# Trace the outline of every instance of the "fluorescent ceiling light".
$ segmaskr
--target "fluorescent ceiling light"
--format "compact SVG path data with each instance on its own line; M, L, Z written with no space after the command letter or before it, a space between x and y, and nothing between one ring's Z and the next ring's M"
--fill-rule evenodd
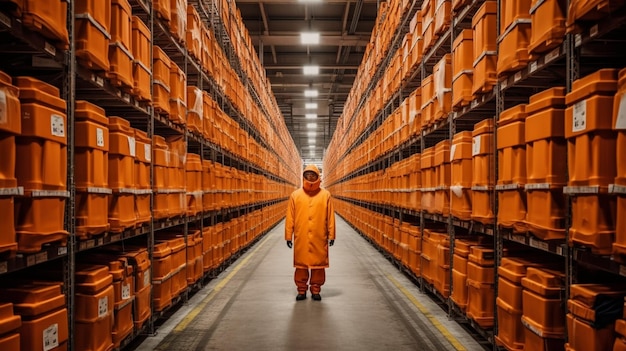
M316 103L305 103L305 109L316 109L318 108L318 104Z
M308 142L309 140L309 144L314 144L312 145L316 144L316 139L313 137L309 137Z
M302 3L313 2L321 2L321 0L298 0L298 2L304 2Z
M304 96L307 97L318 97L318 90L308 89L304 91Z
M310 137L314 137L316 136L316 132L314 131L309 131L311 132L307 132L307 135Z
M305 65L307 66L303 66L303 74L306 75L318 75L319 73L319 66L315 65Z
M305 118L308 119L315 119L317 118L317 114L313 113L307 113L306 115L305 113Z
M307 125L306 125L308 129L316 129L317 127L317 123L307 123Z
M315 142L315 140L312 140L314 141L307 146L311 149L312 149L316 147Z
M318 32L302 32L301 34L300 32L301 39L301 43L305 45L310 44L319 44L320 40L320 33Z

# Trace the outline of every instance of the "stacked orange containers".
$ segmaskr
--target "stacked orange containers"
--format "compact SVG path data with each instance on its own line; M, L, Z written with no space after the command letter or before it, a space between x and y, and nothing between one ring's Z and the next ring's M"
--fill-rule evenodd
M539 350L550 351L563 350L565 333L565 312L563 308L565 303L562 299L564 284L564 275L562 271L548 268L528 267L526 271L526 275L522 280L523 289L522 294L523 314L521 318L524 327L525 350Z
M421 34L423 39L423 49L425 53L429 48L433 45L436 38L434 34L434 15L436 0L425 0L422 4L421 10L422 24L422 30Z
M134 327L137 331L142 328L151 316L150 300L152 283L151 280L151 262L146 248L125 248L125 251L120 248L115 252L118 253L124 251L121 255L128 260L128 262L132 267L134 282L134 289L133 294L135 298L133 302L133 317Z
M491 193L494 185L494 160L493 149L494 145L493 134L494 124L492 119L487 119L476 124L473 132L472 157L473 165L472 176L472 220L478 221L484 224L489 224L493 222L493 213Z
M455 38L453 45L452 54L452 107L456 109L466 106L472 101L473 67L473 29L464 29L459 36Z
M565 24L565 13L558 0L532 0L529 12L531 16L531 35L530 42L527 49L534 54L539 54L544 53L560 45L563 41L566 29Z
M624 113L626 105L626 69L622 69L619 73L618 90L614 99L612 125L617 133L616 176L614 183L615 192L621 193L617 198L617 213L625 213L626 209L626 129L626 113ZM626 218L623 216L617 216L616 223L615 243L613 245L613 252L616 254L626 254Z
M11 256L17 251L17 245L15 233L14 208L14 195L18 194L16 174L16 135L21 134L21 113L20 102L18 99L19 91L11 82L11 77L0 71L0 96L3 96L5 100L4 107L0 114L0 147L3 151L3 161L0 165L0 253L9 252Z
M203 210L203 199L202 174L203 170L200 155L188 153L186 158L186 162L185 166L186 170L186 187L187 209L187 215L194 216Z
M450 212L450 192L451 176L450 153L450 140L444 140L435 145L435 155L434 159L436 183L435 202L434 213L441 214L444 216L448 216Z
M170 71L170 97L169 101L170 109L169 120L178 125L185 125L187 121L187 97L186 76L184 71L172 61Z
M186 267L187 263L186 256L186 246L184 237L175 233L158 233L161 235L157 238L157 242L162 242L170 249L171 265L171 271L165 276L164 280L170 281L169 286L170 290L169 293L172 299L177 297L187 288L187 278ZM165 284L166 289L168 284Z
M433 74L434 100L433 116L434 122L436 122L447 119L448 115L451 111L452 99L452 90L451 92L452 84L452 58L451 54L447 54L435 65Z
M436 263L437 262L434 286L437 291L439 291L444 298L448 298L450 295L450 255L449 240L446 233L444 233L436 247L437 255Z
M451 0L437 0L430 6L434 6L434 15L435 13L434 22L434 34L438 37L449 28L451 21L451 13L452 15L451 6Z
M409 180L408 189L409 193L408 204L407 203L408 208L415 211L419 211L421 208L421 154L414 154L407 159L409 175Z
M151 34L147 26L143 23L139 17L133 15L132 20L132 30L131 51L133 58L133 65L132 70L133 84L132 95L137 99L141 101L152 101L151 88L151 71L150 66Z
M57 283L28 282L30 283L20 283L13 287L0 289L0 301L12 303L15 314L21 316L22 322L19 332L19 350L42 350L42 345L49 345L45 350L54 351L67 350L69 337L68 322L68 315L65 296L62 292L62 285Z
M408 240L409 260L409 267L416 276L420 276L420 267L421 269L420 260L421 253L420 242L420 228L416 226L410 226L408 234L409 234Z
M138 225L148 222L152 216L150 208L150 199L152 190L150 183L150 165L152 161L151 139L148 137L146 132L134 129L135 147L134 169L135 179L134 183L135 187L134 193L135 213Z
M472 19L472 27L474 31L473 48L473 55L474 59L473 66L474 72L472 90L472 94L478 94L490 92L497 81L496 74L496 63L497 58L496 51L496 25L497 1L486 0Z
M69 44L69 40L67 28L67 2L60 0L41 2L34 0L20 0L18 1L12 1L21 5L22 19L23 24L32 31L39 32L45 37L55 41L58 48L67 49Z
M75 162L79 166L75 168L76 198L77 207L76 222L76 233L79 238L87 238L93 235L101 234L109 229L108 214L108 196L110 192L108 180L108 156L110 151L108 120L103 109L86 101L76 101L75 116L76 120L75 125L76 130L75 137Z
M574 187L584 186L593 189L593 193L578 194L572 198L572 224L570 230L570 240L576 244L588 246L595 252L601 254L611 254L615 231L616 198L606 194L609 185L614 182L616 171L616 162L604 162L616 159L617 137L612 125L612 110L614 97L617 89L617 69L602 69L574 82L572 91L566 95L565 134L568 144L568 154L569 186ZM572 193L579 193L575 187Z
M568 33L572 31L577 32L576 21L598 21L605 17L609 16L614 11L624 4L622 1L596 0L572 0L569 4L567 19L567 27Z
M212 140L214 131L213 128L213 123L212 121L214 117L216 106L216 104L212 97L206 91L202 91L202 100L203 104L202 111L203 115L201 119L203 123L202 128L203 136L208 140ZM247 134L246 139L247 141Z
M197 11L193 5L187 5L187 18L186 37L187 47L191 55L200 61L202 58L202 23L199 15Z
M186 205L185 183L186 177L185 173L186 143L183 137L179 136L173 136L166 139L169 151L168 170L169 175L167 185L169 189L167 196L168 202L169 217L176 217L184 214Z
M82 264L77 266L76 279L76 290L75 303L76 307L75 328L75 342L77 349L86 350L99 350L103 351L112 349L113 312L115 297L113 285L113 278L107 266Z
M203 211L210 211L214 210L215 206L215 174L213 161L209 160L202 160L202 166L203 170L202 177L203 199Z
M203 94L202 90L197 87L193 86L188 86L187 89L187 127L191 132L202 135L203 131Z
M152 291L153 309L156 311L162 311L171 305L172 299L172 276L171 274L173 270L172 255L171 256L172 250L166 241L161 241L154 244L152 259Z
M13 303L0 303L0 347L4 350L20 350L20 336L21 318L19 315L15 315L13 311Z
M136 146L135 131L130 125L130 121L117 117L109 117L109 127L111 143L109 155L109 185L114 192L109 204L109 223L113 232L120 232L127 228L134 226L137 221L137 216L135 212L135 195L136 183L135 166Z
M170 102L169 104L171 90L170 75L172 64L171 60L159 46L153 45L153 100L155 111L165 115L170 115Z
M131 19L132 13L132 9L128 0L111 0L111 36L108 57L110 65L108 74L113 84L120 86L127 90L134 86L132 68L133 56L131 53L132 23Z
M565 349L574 351L581 350L597 351L613 349L615 338L616 321L618 317L622 317L622 313L626 291L623 286L617 285L589 284L575 284L570 287L570 298L567 302L569 312L567 317L568 342ZM616 311L620 312L618 316Z
M498 334L495 338L498 345L504 346L508 350L524 349L524 325L522 324L521 317L523 313L522 284L522 280L526 275L527 267L535 267L539 265L533 258L528 259L516 257L503 257L500 265L498 268L498 294L496 302L498 321Z
M213 242L214 238L213 234L214 226L208 226L203 228L202 235L203 238L202 242L203 268L203 272L206 273L214 268L213 255Z
M59 90L55 87L30 77L17 77L14 81L20 92L22 118L21 123L22 133L16 140L16 174L18 185L23 187L27 197L16 199L16 231L19 251L28 252L38 252L43 244L54 242L65 242L68 234L64 229L65 200L68 195L66 191L67 165L66 102L59 97Z
M134 330L132 304L134 297L134 285L133 266L129 264L128 259L116 253L110 253L98 252L85 257L81 259L81 263L88 262L94 264L107 266L113 279L112 284L114 292L113 321L111 336L114 347L119 347L121 343Z
M512 229L516 232L522 233L526 231L525 221L526 217L526 195L524 188L526 181L526 160L525 121L526 117L525 104L520 104L502 112L499 119L497 144L498 154L498 183L496 187L499 204L497 217L499 226Z
M481 246L471 246L467 267L467 280L468 294L466 315L483 328L491 328L494 324L494 316L495 282L494 259L494 253L493 249Z
M453 258L452 281L452 292L450 298L462 311L466 311L468 300L467 271L468 258L471 247L477 245L478 242L467 239L455 239L455 244Z
M530 58L528 47L531 35L531 16L530 14L531 0L510 0L501 2L500 14L500 36L498 39L498 54L497 71L499 76L503 76L510 72L515 72L526 66Z
M450 201L451 213L453 216L462 220L470 220L472 211L472 195L471 191L472 181L472 132L468 131L464 131L454 135L450 149L451 176L450 191Z
M433 146L424 150L421 156L420 166L421 168L421 209L429 213L435 213L435 188L437 180L436 178L435 163L435 151Z
M186 254L187 258L186 273L187 285L194 285L202 276L204 271L203 266L203 240L202 233L199 229L189 233L187 237L187 241Z
M424 78L421 83L421 124L422 128L429 126L434 123L434 100L435 94L433 80L433 75L431 74Z
M108 71L110 67L110 63L108 58L110 37L109 30L111 22L111 0L104 0L100 1L92 0L78 0L75 5L76 32L75 49L76 55L80 62L88 68L98 71Z
M163 137L156 135L153 138L153 158L152 156L154 172L153 173L153 180L154 204L153 215L155 219L168 218L170 213L168 205L169 179L169 149L168 145Z
M187 21L187 0L169 0L170 4L170 12L171 16L170 25L170 32L172 33L173 37L184 43L186 39Z
M563 189L567 180L566 176L567 166L566 157L567 147L564 135L565 111L565 89L561 87L555 87L531 96L526 109L527 116L525 129L527 182L526 186L527 208L526 225L532 234L543 240L565 239L565 229L564 225L565 211Z

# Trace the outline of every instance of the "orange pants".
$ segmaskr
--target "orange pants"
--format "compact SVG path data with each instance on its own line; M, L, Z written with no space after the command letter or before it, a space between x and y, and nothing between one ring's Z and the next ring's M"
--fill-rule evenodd
M322 286L325 281L325 268L317 269L311 269L309 275L309 269L295 268L294 280L299 294L304 294L308 289L310 285L311 294L319 294Z

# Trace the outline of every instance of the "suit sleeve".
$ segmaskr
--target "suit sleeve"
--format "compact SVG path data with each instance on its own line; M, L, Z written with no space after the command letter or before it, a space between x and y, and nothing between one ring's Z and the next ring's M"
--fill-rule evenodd
M329 240L335 240L336 235L335 228L335 216L332 198L330 195L328 198L327 207L327 209L328 237Z
M289 202L286 216L285 231L285 240L288 241L292 241L293 239L294 228L295 208L295 200L292 194L289 199Z

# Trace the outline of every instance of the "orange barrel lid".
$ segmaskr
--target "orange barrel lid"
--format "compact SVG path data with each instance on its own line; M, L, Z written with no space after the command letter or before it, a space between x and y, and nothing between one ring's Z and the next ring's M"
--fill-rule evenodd
M566 104L571 105L588 97L595 94L608 95L614 95L617 89L617 79L618 69L600 69L600 70L574 81L572 87L572 91L566 95Z
M12 331L15 331L20 328L21 324L21 318L19 315L15 315L13 309L13 303L0 303L0 335L6 334Z
M528 116L541 110L548 108L556 108L565 109L565 87L552 87L554 88L547 89L539 93L532 95L529 99L529 103L526 107L526 112Z
M65 296L62 292L62 284L58 283L36 282L27 282L10 288L0 289L0 298L5 301L9 301L13 303L15 313L24 316L37 316L66 305Z
M66 101L60 98L60 92L58 88L35 78L31 77L20 76L14 78L14 83L20 90L20 99L22 103L37 102L60 111L65 112L66 110Z
M473 137L488 133L493 133L494 129L494 123L492 118L488 118L476 124L475 125L472 134Z
M527 269L526 276L522 280L522 286L544 297L552 297L560 295L565 284L564 281L565 275L563 271L559 270L542 267L530 267Z
M519 104L515 106L503 111L499 117L498 126L500 127L516 121L523 121L527 118L526 108L527 104Z
M110 273L108 266L100 265L84 264L77 264L75 277L76 283L76 292L84 294L94 294L103 290L112 284L113 280L113 277Z

